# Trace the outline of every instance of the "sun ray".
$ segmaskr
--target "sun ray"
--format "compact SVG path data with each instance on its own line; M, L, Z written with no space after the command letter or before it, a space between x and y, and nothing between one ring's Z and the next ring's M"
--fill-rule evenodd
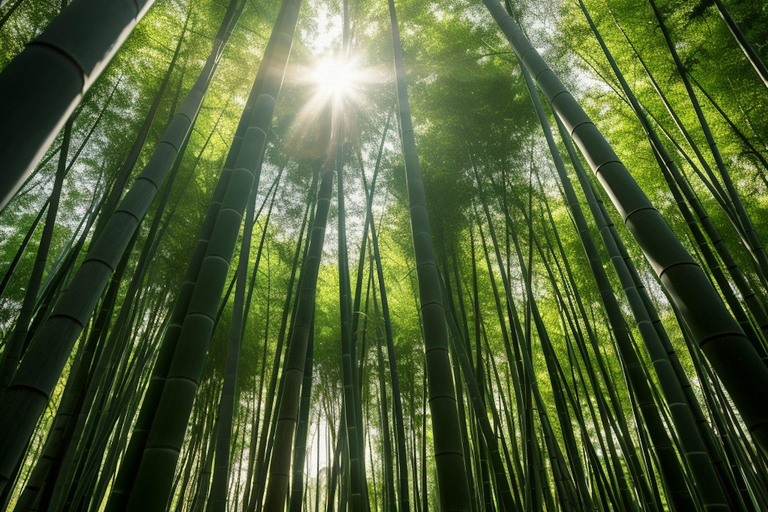
M326 98L341 99L348 97L352 97L357 93L361 80L360 71L351 60L328 59L323 59L315 68L310 77L310 81L317 85L317 93Z
M335 56L318 59L297 81L310 90L309 99L302 105L292 125L292 133L289 144L293 149L302 154L312 153L315 149L306 146L306 142L312 139L309 130L317 130L317 126L326 126L332 130L331 124L324 124L323 117L332 111L332 117L339 119L344 118L349 129L355 126L354 117L354 110L365 103L370 87L384 82L384 76L380 69L359 66L359 60L353 56L346 57ZM348 137L357 135L348 132Z

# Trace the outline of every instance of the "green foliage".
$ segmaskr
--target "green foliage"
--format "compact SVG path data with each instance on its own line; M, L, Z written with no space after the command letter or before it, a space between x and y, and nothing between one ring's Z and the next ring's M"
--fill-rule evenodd
M575 482L584 477L596 510L659 510L670 503L660 466L637 402L637 391L616 348L615 332L573 222L515 56L480 1L397 1L411 110L439 271L450 283L451 309L473 365L479 348L483 372L473 375L482 390L516 503L522 511L551 501L554 510L587 509ZM66 407L67 383L76 381L78 361L99 378L83 385L85 405L74 412L77 437L70 440L67 464L47 481L41 496L74 510L99 510L104 503L143 398L162 337L281 3L247 1L202 105L163 212L155 198L139 231L105 329L91 354L86 347L96 316L85 326L23 460L0 503L20 504L59 416ZM284 358L277 350L284 305L288 305L285 341L294 325L293 310L302 257L293 269L301 225L313 172L326 157L331 130L328 102L318 101L312 76L321 59L341 53L343 1L313 1L303 6L265 157L256 205L269 204L270 185L285 164L268 225L265 207L255 224L249 264L250 280L262 234L265 243L242 336L229 484L230 510L254 510L263 493L270 445ZM158 0L81 102L74 119L70 163L43 280L54 292L67 287L54 278L71 254L75 271L85 257L103 203L166 73L186 16L190 21L174 68L128 187L149 160L167 123L199 73L226 6L205 0ZM768 237L768 93L710 0L665 1L658 3L735 185L759 237ZM762 305L766 306L766 281L731 217L696 171L717 167L649 4L643 1L584 1L617 64ZM521 26L597 125L655 207L711 278L712 274L669 189L642 128L576 2L530 2L511 5ZM383 149L372 208L389 303L405 427L411 509L438 505L431 416L424 402L424 348L401 138L393 118ZM351 59L365 76L346 105L347 139L343 148L350 278L354 292L366 218L364 180L369 188L385 123L396 97L389 18L386 2L349 1ZM321 507L330 496L346 501L345 448L335 455L342 417L341 327L339 323L336 206L333 199L318 279L314 316L314 369L305 472L305 508ZM610 204L608 210L656 309L713 436L716 456L744 471L724 473L750 491L744 511L766 506L764 459L631 234ZM176 474L170 510L201 510L205 506L233 300L230 295L214 330ZM9 268L27 232L50 196L61 142L59 134L28 183L0 214L0 273L11 272L0 302L0 358L13 331L34 262L42 228L36 228L15 269ZM370 249L365 249L358 346L370 509L384 511L385 475L376 344L383 339L383 320L374 315L373 294L368 291ZM587 224L614 291L658 412L687 478L693 470L676 444L681 438L640 331L591 217ZM61 11L58 2L21 1L0 30L0 71ZM464 402L463 445L476 508L483 498L484 439L466 388L467 375L455 374ZM760 56L768 57L768 6L749 0L726 5ZM127 302L127 319L117 321L156 213L163 226L136 298ZM643 60L702 155L701 163L669 114L638 57ZM42 290L35 314L42 320L57 295ZM739 289L735 299L755 325L759 344L767 344ZM521 344L530 348L533 373L522 368ZM565 406L558 409L554 375L559 370ZM577 465L567 443L570 433L578 444ZM587 198L576 186L579 205L589 213ZM387 399L391 410L393 388L385 370ZM500 262L491 239L489 219L496 231ZM492 502L500 508L498 488L491 480ZM533 387L539 389L544 407L534 404ZM689 486L696 507L702 503L698 490ZM546 335L552 344L551 358L541 340ZM510 290L504 290L502 271L509 273ZM542 319L537 324L531 297Z

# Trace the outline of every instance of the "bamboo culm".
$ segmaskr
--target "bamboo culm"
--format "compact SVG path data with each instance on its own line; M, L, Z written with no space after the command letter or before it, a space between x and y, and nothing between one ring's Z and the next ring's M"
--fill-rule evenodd
M4 162L3 175L0 181L0 209L7 204L43 155L84 95L154 2L154 0L75 0L0 73L0 111L4 112L0 125L0 161ZM56 82L57 87L52 89L48 86Z
M533 77L587 160L666 289L689 325L698 345L708 358L718 376L722 381L753 435L764 451L768 453L768 408L763 404L768 403L768 370L704 273L652 204L594 124L530 43L518 25L496 0L483 0L516 53Z
M416 262L422 330L424 340L429 403L432 416L434 450L441 507L447 512L467 511L471 509L469 482L464 463L464 455L451 364L449 359L448 340L441 289L426 206L426 199L411 117L405 74L403 54L394 2L389 0L389 6L395 64L400 131L410 210L411 230Z
M191 129L192 121L196 116L234 24L236 9L233 0L214 41L212 50L197 80L167 127L146 167L128 192L96 241L51 314L43 323L32 341L9 386L0 401L0 490L6 485L10 472L22 455L39 417L43 411L80 333L90 318L106 285L139 226ZM74 4L65 12L73 12ZM13 148L7 143L3 148Z

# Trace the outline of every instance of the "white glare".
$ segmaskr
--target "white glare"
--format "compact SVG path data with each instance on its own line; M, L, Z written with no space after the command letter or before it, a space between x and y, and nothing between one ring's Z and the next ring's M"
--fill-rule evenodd
M314 70L311 77L311 81L317 84L318 92L326 97L332 96L337 97L343 97L354 96L360 83L360 75L351 61L342 61L334 59L326 59L320 61Z
M377 68L363 67L358 59L353 55L344 59L330 57L313 59L313 63L305 68L300 68L299 82L305 86L309 97L301 107L292 125L290 143L298 151L311 153L316 150L317 141L311 127L316 126L316 122L331 114L325 121L345 119L345 129L348 134L355 134L355 111L367 101L369 96L388 76Z

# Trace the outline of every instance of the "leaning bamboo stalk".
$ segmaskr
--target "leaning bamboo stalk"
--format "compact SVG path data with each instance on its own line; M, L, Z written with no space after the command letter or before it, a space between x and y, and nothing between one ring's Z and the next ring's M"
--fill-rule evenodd
M649 113L680 153L686 160L702 182L707 188L726 214L741 238L745 246L749 249L749 243L745 236L744 230L730 196L720 183L698 145L689 132L675 109L661 88L649 66L611 11L616 26L621 33L645 72L652 86L676 127L692 151L706 175L702 174L691 158L663 127L653 115ZM631 102L631 97L626 99Z
M554 432L541 393L533 366L531 356L532 326L536 326L540 338L547 336L543 323L539 318L538 307L532 296L532 273L525 270L532 265L532 253L533 245L529 246L528 265L524 260L518 236L514 230L509 230L518 259L518 265L522 273L524 290L528 297L526 312L526 333L518 332L518 337L525 370L524 377L528 381L532 396L535 402L541 426L542 433L550 462L550 466L557 489L560 502L566 510L577 505L576 490L574 482L569 477L564 457L560 448L554 439ZM512 317L517 318L518 316L512 297L508 295L507 301ZM491 224L490 212L481 192L481 198L489 227ZM533 238L531 217L529 213L527 217L529 238ZM532 195L529 188L529 209L532 199ZM508 275L500 263L502 274ZM519 326L521 321L517 320L514 325ZM549 498L545 492L545 500ZM510 213L505 209L505 214ZM491 230L493 240L493 230Z
M679 56L672 36L654 0L648 0L658 22L662 34L666 42L680 77L684 85L699 122L728 194L732 202L739 222L744 230L749 249L757 262L759 268L764 277L768 278L768 255L757 233L750 217L746 210L715 141L708 122L689 79L688 74Z
M651 357L661 387L666 398L679 439L683 454L687 460L689 469L697 485L702 500L710 510L729 509L712 462L712 454L707 451L704 444L703 435L697 427L688 397L683 390L681 378L685 378L685 373L676 372L673 360L677 361L677 357L661 322L629 257L622 253L623 244L601 210L575 153L569 150L571 160L578 175L593 216L625 293L642 338ZM570 140L565 139L566 146L570 145Z
M90 336L104 338L104 346L90 371L88 389L80 409L76 431L82 429L89 409L94 402L97 391L103 393L99 386L110 386L111 379L105 384L100 382L114 356L114 351L122 348L122 353L126 351L124 340L129 336L131 323L128 319L129 315L136 316L138 311L142 311L142 304L136 305L135 300L141 289L147 270L169 221L173 214L173 209L165 219L162 219L187 146L187 140L179 153L164 188L163 194L160 200L137 262L136 268L128 286L125 296L121 302L119 311L109 331L109 338L106 337L115 298L111 298L109 309L105 311L104 304ZM222 109L197 157L198 161L207 148L224 112ZM65 466L70 465L69 471L74 472L75 464L83 464L75 458L70 448L65 456ZM113 417L114 421L106 421L107 415L100 415L101 419L100 429L108 431L118 419ZM107 297L116 295L122 280L113 278L114 292L107 291ZM182 193L194 173L197 165L196 161L181 188ZM110 378L123 373L119 371L106 373ZM104 445L97 445L95 451L100 454ZM122 271L117 270L115 276L121 275ZM107 440L102 437L102 441L105 445ZM62 470L62 474L66 475L68 471Z
M222 512L226 511L230 473L230 454L233 424L236 407L238 368L240 364L240 355L244 329L247 280L252 236L256 213L256 192L255 187L248 202L238 258L238 266L236 270L236 284L232 315L228 337L227 354L225 363L223 388L219 404L216 448L210 494L207 507L210 512ZM264 224L253 273L257 273L268 226ZM282 164L275 182L280 180L286 164Z
M293 480L291 484L291 490L289 508L289 512L301 512L302 508L304 484L304 469L307 445L308 428L309 424L312 386L313 353L314 349L314 318L311 325L305 361L305 366L300 399L299 418L294 442L293 465Z
M764 451L768 451L768 376L768 370L702 270L666 223L594 124L530 43L518 25L496 0L483 0L517 54L536 81L584 155L603 186L606 190L655 271L677 305L694 334L697 344L707 356L751 431Z
M268 66L260 65L237 128L219 179L214 191L183 280L175 300L168 328L164 333L148 387L126 451L115 479L110 491L110 497L106 508L108 512L123 510L131 489L157 406L188 307L194 290L196 286L202 260L208 248L219 211L238 155L243 142L245 133ZM264 53L263 61L270 61L278 30L273 30ZM282 9L274 25L279 26L282 13Z
M595 194L597 203L615 240L622 259L627 263L627 267L646 307L650 315L650 319L659 332L659 337L662 344L662 348L667 354L670 365L679 382L685 400L689 407L701 436L706 452L729 499L729 505L732 510L744 509L753 510L740 501L733 475L728 470L721 455L722 447L715 443L713 432L697 398L668 335L664 331L660 320L646 288L642 284L639 275L601 199Z
M451 336L451 344L456 354L470 397L480 430L490 455L490 462L494 472L496 485L498 490L501 509L510 512L514 511L516 507L510 488L506 471L501 458L498 439L488 418L488 411L489 407L495 423L499 423L498 414L491 400L487 408L483 402L481 390L475 377L466 349L466 341L462 338L451 309L446 307L446 318ZM448 303L448 295L444 293L444 301Z
M638 399L641 405L640 409L647 424L661 463L662 471L671 493L671 497L678 510L693 510L693 502L685 484L685 476L675 454L674 449L653 401L648 383L643 374L640 360L631 343L628 329L621 313L620 307L604 269L595 243L585 219L559 153L549 131L549 127L540 104L537 105L537 97L528 70L523 68L523 74L528 84L531 97L537 107L537 112L549 145L567 203L599 289L610 323L614 330L621 356L625 363L627 380L638 395Z
M236 2L233 0L220 28L208 58L196 82L163 134L150 161L119 206L74 277L71 284L32 342L11 383L0 401L0 487L4 487L15 463L22 456L27 441L33 433L37 420L44 409L82 328L86 325L112 273L134 235L172 164L183 141L188 137L192 122L199 109L237 16ZM67 12L78 12L73 5Z
M763 333L768 335L768 317L762 304L744 275L694 191L683 177L676 164L667 151L649 121L645 111L627 82L599 32L583 2L578 3L595 37L619 82L630 106L635 113L653 149L660 168L668 183L673 196L678 196L681 191L693 209L710 240L720 256L734 283L739 290ZM703 255L709 266L736 318L762 358L766 360L765 350L749 322L741 320L741 307L737 300L731 299L730 285L725 280L708 246L704 243L699 242ZM701 232L693 221L688 223L694 237L698 242L702 237ZM677 201L684 218L688 219L691 215L684 203ZM578 174L581 166L574 161ZM649 72L649 78L655 83ZM674 184L669 178L674 178Z
M571 426L572 425L565 398L568 397L571 402L581 430L581 442L586 447L587 457L592 465L591 469L596 472L603 472L600 464L594 464L593 454L594 450L590 437L584 434L585 428L584 417L576 403L578 398L574 398L565 378L561 378L562 369L558 360L549 336L544 335L540 337L553 392L557 412L561 426L561 431L568 455L574 470L574 474L579 491L586 506L593 509L594 505L588 489L588 484L585 477L586 469L582 464L577 441ZM558 301L562 303L563 299L550 264L547 260L537 236L533 240L546 269L549 279ZM560 311L561 321L564 326L566 322L563 317L567 316L563 307ZM566 340L568 344L569 357L572 353L570 343ZM572 367L577 364L574 358L571 362ZM546 329L542 326L542 331L546 333ZM568 322L572 322L569 317Z
M747 136L735 123L710 93L696 80L694 76L690 75L689 78L715 109L718 113L729 126L734 134L739 138L744 146L747 153L753 155L764 169L768 172L768 161L763 155L752 143ZM759 170L759 175L765 185L768 185L768 180L763 170Z
M726 500L719 483L677 376L674 372L669 355L662 345L661 337L666 335L660 322L652 322L647 303L643 301L629 270L625 259L621 257L618 246L592 193L591 187L582 179L585 174L577 172L591 211L621 284L642 338L652 357L653 363L665 396L669 404L674 424L692 475L697 482L701 497L706 506L713 509L723 508L727 509ZM557 170L564 188L569 197L569 207L573 210L579 208L578 203L573 200L571 184L567 178L562 158L556 145L540 101L526 69L522 69L532 99ZM581 166L569 140L565 140L573 166L578 170Z
M201 265L198 282L192 295L166 379L128 503L128 510L162 510L168 498L179 453L182 446L191 410L215 323L214 314L218 306L249 197L258 191L262 161L278 95L280 91L291 48L301 2L288 0L273 59L265 64L270 66L257 99L218 214L211 239Z
M37 215L28 229L26 234L18 248L13 258L8 266L2 279L0 282L0 297L3 297L6 288L9 282L14 275L16 269L40 222L50 203L50 199L48 199L40 209Z
M366 295L364 327L364 335L367 331L369 299L372 289L373 293L372 300L375 314L373 318L375 325L374 329L376 349L377 375L379 399L379 406L378 410L381 429L381 457L383 461L383 510L397 512L397 501L394 480L396 475L392 452L392 437L389 416L388 398L386 388L386 367L383 355L381 330L380 325L381 317L378 305L378 299L375 287L371 287L373 275L373 258L369 258L370 262L368 277L368 290ZM374 502L374 511L379 508ZM375 490L373 495L377 496ZM394 422L398 421L393 418Z
M172 57L164 76L140 127L115 177L115 181L110 192L105 201L99 221L94 231L94 241L102 230L113 213L122 195L124 188L134 169L144 146L162 100L168 87L184 42L190 17L191 7L191 2L186 17ZM185 68L183 68L182 73L173 103L174 107L171 111L173 116L183 80Z
M713 0L718 11L732 35L747 58L766 87L768 87L768 69L765 64L754 49L745 35L733 18L721 0Z
M48 261L48 256L57 216L63 183L107 111L112 105L112 100L122 80L118 79L96 119L92 124L74 154L70 155L70 143L74 122L80 111L75 112L65 125L63 132L58 164L51 194L47 202L48 208L46 219L38 245L35 261L27 283L25 296L8 346L4 351L0 371L0 390L4 390L8 385L28 343L31 338L30 325L39 302L39 292L44 287L43 274Z
M513 381L518 384L514 386L515 397L520 423L520 434L523 446L519 449L514 445L516 467L523 489L521 501L530 510L538 510L541 506L541 482L537 482L539 470L539 463L533 435L533 401L531 381L525 374L524 357L521 350L521 341L526 335L522 331L517 312L511 300L512 294L507 272L505 270L495 229L486 209L487 205L483 199L483 208L486 215L491 241L490 245L486 241L484 232L478 213L474 211L479 232L479 241L482 246L500 327L509 369L507 379L511 375ZM502 295L498 289L488 249L489 245L493 247L500 270L504 291ZM514 424L509 407L503 406L509 427L514 430ZM506 317L502 306L501 296L511 299L507 302ZM500 380L497 387L503 404L505 400ZM482 186L476 174L477 189L482 195ZM507 333L506 323L508 322L511 335ZM512 433L513 441L517 434ZM514 354L512 349L514 344Z
M612 412L602 393L606 388L613 404L619 400L611 379L605 377L605 366L602 360L602 354L598 349L594 352L598 362L598 367L604 377L604 387L599 384L594 367L591 362L575 310L571 307L571 313L566 315L572 330L574 340L584 365L584 372L579 364L574 373L574 394L578 394L578 381L584 390L588 409L593 422L602 425L602 432L598 430L597 435L601 450L609 455L609 459L604 462L609 471L611 498L613 502L630 508L636 508L635 502L630 495L630 491L622 465L617 453L617 443L625 456L631 479L646 509L651 510L661 510L662 506L657 496L655 501L639 462L636 449L630 436L623 410L615 406ZM583 305L572 277L568 277L564 282L571 282L571 290L566 289L568 299L576 301L589 338L593 340L595 346L593 329L583 309ZM567 343L569 359L576 360L576 355L573 350L572 343ZM597 411L588 396L595 396ZM567 265L567 260L562 249L559 254ZM655 484L655 477L651 473L648 477ZM591 391L587 388L587 379L590 383ZM550 252L555 255L554 250L550 246ZM574 411L579 411L579 407L574 406ZM606 436L601 432L612 433ZM614 442L614 434L618 442Z
M0 181L0 209L6 205L43 155L86 92L104 69L155 0L75 0L34 40L0 73L0 111L4 112L0 126L0 161L4 162L3 175ZM52 82L58 85L54 88L49 87Z
M280 412L280 407L286 387L285 382L282 378L277 384L278 373L282 377L286 370L288 351L287 346L285 351L276 350L273 363L274 373L271 378L268 405L277 407L271 416L265 413L265 430L260 437L259 458L256 484L252 490L252 498L249 504L250 510L261 512L268 473L269 464L275 444L275 433L278 426L276 414ZM298 269L298 284L296 293L290 285L285 300L281 326L278 335L278 347L282 346L283 341L290 343L294 335L294 326L297 319L299 303L298 299L306 271L305 265L299 265L299 261L305 261L307 257L311 240L311 232L307 236L306 240L298 239L297 246L291 271L294 276ZM315 160L316 165L310 192L313 196L308 208L311 214L307 226L311 231L314 222L316 212L315 207L320 196L319 192L315 195L317 180L320 175L320 169L323 165L321 160ZM296 296L291 308L291 297ZM286 336L285 325L290 325ZM296 258L301 249L301 259ZM313 324L309 324L310 336ZM290 318L290 324L284 323ZM311 313L314 317L314 308Z

